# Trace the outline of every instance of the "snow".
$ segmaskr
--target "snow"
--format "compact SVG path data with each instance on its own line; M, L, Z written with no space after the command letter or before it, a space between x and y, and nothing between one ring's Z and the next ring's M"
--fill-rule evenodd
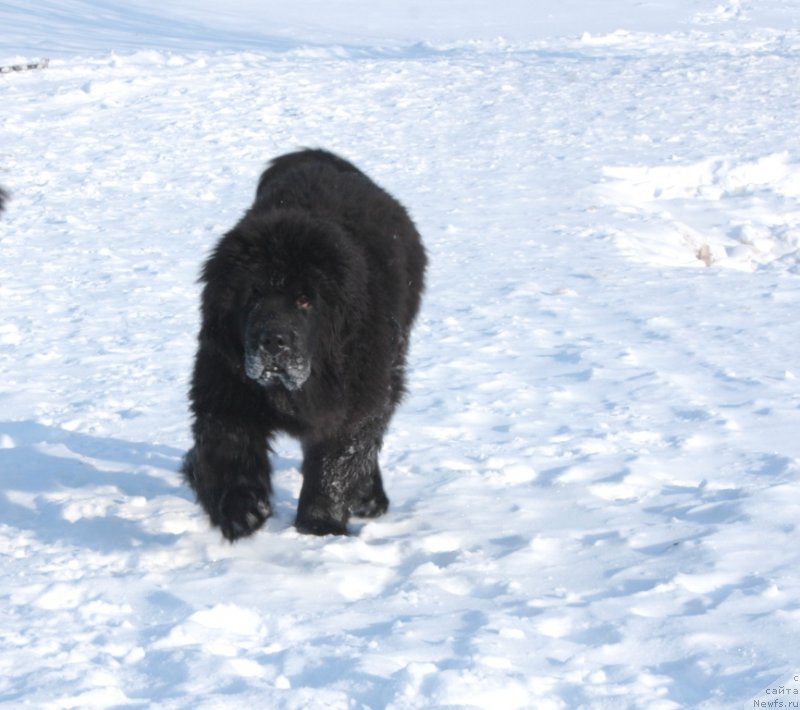
M466 2L229 3L74 0L31 4L12 0L0 6L0 66L50 56L49 69L0 76L0 182L12 195L0 224L0 700L7 707L312 708L732 708L791 697L800 667L799 493L800 362L796 317L800 295L799 8L789 0L636 2L499 2L485 8ZM325 146L353 160L409 207L425 239L431 261L428 293L412 342L410 394L393 422L382 456L391 508L385 518L355 525L346 539L301 536L291 527L300 486L298 447L288 438L277 443L274 516L257 536L230 546L211 528L176 471L190 441L186 394L198 322L198 269L206 253L247 207L267 159L302 145Z

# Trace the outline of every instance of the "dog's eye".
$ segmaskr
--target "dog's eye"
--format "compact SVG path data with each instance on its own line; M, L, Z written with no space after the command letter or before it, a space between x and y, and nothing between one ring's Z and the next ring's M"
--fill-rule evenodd
M298 309L305 310L309 310L312 306L310 299L306 295L302 294L296 298L296 305Z

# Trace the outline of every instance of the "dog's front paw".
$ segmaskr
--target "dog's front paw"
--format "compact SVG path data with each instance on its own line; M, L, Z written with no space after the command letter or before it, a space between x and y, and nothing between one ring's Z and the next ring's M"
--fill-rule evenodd
M340 522L331 520L310 519L302 520L296 520L295 527L300 533L320 536L331 535L347 535L347 525Z
M242 537L249 536L262 527L265 522L271 514L271 506L267 496L264 492L252 487L237 487L226 490L220 497L217 507L216 522L225 538L232 542Z
M356 517L367 518L376 518L384 514L388 510L389 504L389 499L382 490L368 497L358 498L350 505L350 513Z
M347 535L347 516L342 506L327 506L318 504L300 505L294 527L301 533L321 536L326 535Z

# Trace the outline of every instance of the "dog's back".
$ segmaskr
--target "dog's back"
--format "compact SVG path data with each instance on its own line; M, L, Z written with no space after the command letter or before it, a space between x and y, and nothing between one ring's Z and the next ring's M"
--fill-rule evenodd
M346 160L327 151L319 149L306 149L281 156L271 161L269 166L260 177L256 192L256 201L265 196L273 184L278 183L285 174L296 168L312 164L319 164L331 166L340 172L363 174L359 169Z

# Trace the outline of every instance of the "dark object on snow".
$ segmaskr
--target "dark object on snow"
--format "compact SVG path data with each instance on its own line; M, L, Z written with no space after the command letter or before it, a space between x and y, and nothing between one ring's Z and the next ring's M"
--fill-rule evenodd
M49 58L44 58L44 59L34 62L12 65L0 66L0 74L25 71L30 70L43 69L49 66Z
M8 199L8 194L1 186L0 188L0 213L2 213L4 209L6 200Z
M270 515L271 466L267 453L269 440L278 432L287 432L301 441L303 482L295 524L301 533L346 535L349 516L376 517L388 510L378 459L386 427L404 392L405 366L409 333L420 304L426 260L418 232L403 206L350 163L324 150L305 150L276 158L260 178L254 204L232 231L223 236L203 268L202 321L190 395L193 416L194 446L184 458L183 473L212 521L230 541L254 533Z

